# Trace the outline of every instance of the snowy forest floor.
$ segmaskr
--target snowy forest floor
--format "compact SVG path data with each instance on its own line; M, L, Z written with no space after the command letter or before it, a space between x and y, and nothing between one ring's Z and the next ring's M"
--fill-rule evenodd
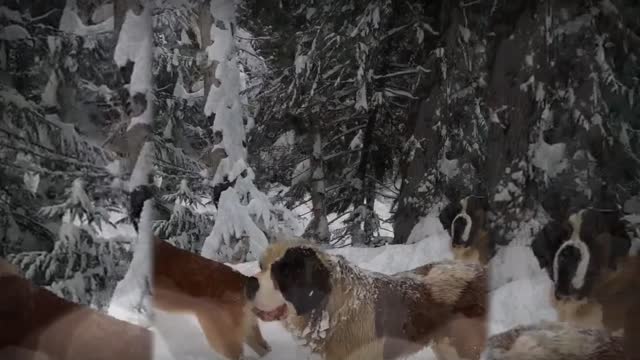
M491 312L490 333L494 334L520 324L526 324L544 320L553 320L555 316L548 297L550 282L547 276L540 269L528 245L532 239L527 238L527 225L523 225L523 238L519 239L518 244L499 249L497 254L490 263L491 279ZM346 247L330 251L342 255L350 261L365 269L388 274L410 269L429 262L453 258L449 246L450 239L438 220L436 208L432 213L425 217L414 229L410 238L414 242L406 245L392 245L376 248L366 248ZM157 334L154 349L155 360L178 360L221 359L210 348L194 316L170 314L156 311L153 331ZM308 359L312 357L304 347L297 344L296 340L278 323L259 323L265 337L274 350L262 359L269 360L283 360ZM246 274L254 274L258 269L256 261L231 266ZM408 359L435 359L432 351L427 348ZM247 347L246 352L249 358L257 358Z

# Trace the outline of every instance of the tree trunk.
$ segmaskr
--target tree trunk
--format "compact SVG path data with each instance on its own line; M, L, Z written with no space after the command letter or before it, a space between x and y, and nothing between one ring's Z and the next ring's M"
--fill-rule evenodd
M328 223L326 215L325 192L325 181L323 165L321 129L317 121L314 121L311 125L311 133L313 141L313 146L312 155L310 160L311 182L312 211L313 217L304 232L303 236L307 238L311 238L320 243L329 243L330 237Z
M374 185L372 181L367 179L370 159L370 155L372 151L374 131L376 123L377 111L382 111L378 106L368 110L367 122L365 129L357 172L358 186L355 190L355 197L353 203L354 209L350 220L352 221L351 230L352 243L355 245L366 245L371 243L373 235L372 218L375 215L373 205L371 201L371 195L374 191Z
M427 173L429 169L429 164L436 160L437 150L441 144L433 129L433 120L439 101L439 92L437 88L431 96L417 105L418 110L411 113L408 117L413 118L409 122L415 124L412 133L413 140L416 144L411 152L411 156L403 171L400 192L397 202L397 208L394 218L394 244L402 244L406 243L413 229L425 211L424 204L420 199L424 198L422 193L427 185L434 186L429 180Z
M428 88L428 94L425 98L414 104L408 115L407 137L411 140L410 158L401 165L401 179L400 192L397 202L397 209L394 216L394 244L401 244L406 243L413 229L421 217L425 215L430 201L438 197L433 195L444 192L437 188L438 184L438 155L444 143L435 126L443 112L439 110L447 105L447 100L445 95L446 77L435 70L432 75L426 77L424 87ZM445 46L444 54L450 54L457 45L458 19L457 9L454 5L443 2L440 13L440 21L444 30L442 40ZM439 64L435 61L429 65L435 68Z

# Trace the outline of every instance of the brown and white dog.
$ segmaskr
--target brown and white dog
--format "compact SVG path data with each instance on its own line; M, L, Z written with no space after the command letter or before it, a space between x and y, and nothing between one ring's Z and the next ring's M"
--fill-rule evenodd
M491 336L488 341L486 350L482 357L483 360L621 360L625 359L623 352L622 339L621 335L613 335L603 328L579 328L563 322L549 322L545 321L540 323L515 327L502 333Z
M259 286L250 290L248 296L252 299L258 316L265 321L282 320L285 326L316 353L328 360L391 360L414 353L434 342L434 348L440 359L478 359L486 340L487 276L483 266L450 261L428 264L413 270L389 276L364 270L353 265L341 256L329 254L304 241L277 242L268 247L260 260L260 272L256 275Z
M532 249L542 268L546 269L554 284L552 300L560 321L567 321L577 326L592 327L603 327L611 331L617 331L623 328L626 314L633 301L634 270L639 260L638 256L630 253L631 242L625 230L625 226L617 212L586 209L573 214L565 221L561 223L556 221L547 224L532 242Z
M261 357L270 351L270 347L264 339L258 326L257 320L247 299L245 293L248 287L255 288L258 280L239 273L226 265L178 248L166 242L156 238L154 242L153 298L155 308L172 313L189 313L196 316L203 332L213 350L229 359L236 360L243 356L243 344L245 343Z
M464 262L473 262L483 264L487 264L492 256L492 248L490 235L486 227L487 221L488 203L486 198L475 196L468 196L457 202L453 202L447 205L440 213L439 218L440 222L450 235L452 241L451 245L455 259Z
M0 259L0 358L10 360L47 358L51 360L110 360L114 359L131 360L150 360L152 351L152 333L146 329L114 318L86 306L70 302L45 289L34 285L28 280L20 275L19 271L5 260Z

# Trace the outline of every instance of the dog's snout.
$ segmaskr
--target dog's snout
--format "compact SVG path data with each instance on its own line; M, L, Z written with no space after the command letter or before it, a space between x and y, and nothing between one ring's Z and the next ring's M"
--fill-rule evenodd
M259 289L259 283L257 278L255 277L249 277L249 278L246 285L245 292L246 296L249 300L253 300L255 298L256 294Z

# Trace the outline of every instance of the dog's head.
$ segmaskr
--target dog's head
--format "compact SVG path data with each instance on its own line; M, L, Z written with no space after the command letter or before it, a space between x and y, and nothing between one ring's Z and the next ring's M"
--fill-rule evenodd
M452 246L454 249L464 249L472 247L478 241L478 237L485 228L487 217L488 203L486 198L474 196L468 196L457 202L452 202L443 209L439 215L439 219L443 226L450 234L452 241Z
M593 289L605 274L616 271L620 260L628 254L631 243L625 231L624 226L616 212L606 212L594 210L583 210L571 215L563 222L554 221L546 225L538 234L532 244L532 250L539 263L541 268L545 269L554 283L555 297L559 300L579 300L589 296Z
M252 281L253 285L247 287L247 297L253 304L255 312L262 320L267 321L283 320L290 315L297 316L305 315L323 307L327 300L332 289L330 278L330 270L321 251L307 244L295 243L276 243L267 248L260 260L260 271Z

